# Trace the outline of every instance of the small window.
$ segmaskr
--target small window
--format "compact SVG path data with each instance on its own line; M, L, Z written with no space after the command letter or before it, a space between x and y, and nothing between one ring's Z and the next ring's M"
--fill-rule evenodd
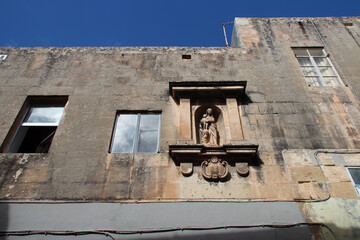
M313 48L293 48L293 50L297 59L303 74L305 78L306 83L310 86L342 86L343 84L338 74L325 51L323 48L315 47Z
M41 98L31 98L27 100L19 114L2 147L7 153L44 153L48 152L53 138L62 115L67 98L49 98L39 97Z
M191 59L191 55L187 54L186 55L182 55L182 59Z
M111 147L111 152L116 153L155 153L159 151L160 127L160 114L154 113L138 113L134 114L124 113L119 113L116 118Z
M6 59L7 57L7 55L0 55L0 61L2 61Z
M358 195L360 196L360 167L347 167L347 170L350 176L351 180Z

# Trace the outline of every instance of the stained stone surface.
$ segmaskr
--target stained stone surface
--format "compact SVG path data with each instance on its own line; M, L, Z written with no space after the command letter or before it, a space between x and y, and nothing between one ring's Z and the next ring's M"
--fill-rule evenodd
M360 111L359 107L360 85L360 50L358 45L359 18L307 18L243 19L235 26L241 46L230 48L173 47L27 48L0 47L0 54L8 54L6 60L0 62L0 143L4 141L27 96L37 96L68 95L68 101L48 154L1 154L0 177L1 185L0 198L4 200L31 200L35 199L112 201L159 200L293 200L299 197L323 196L320 186L314 186L299 177L301 169L287 171L282 154L283 149L357 149L360 145ZM247 81L245 97L238 101L238 109L231 112L240 114L242 134L237 125L234 141L243 140L259 145L258 156L251 161L248 177L239 177L234 166L230 167L230 180L225 182L210 183L202 177L199 167L194 167L192 175L184 177L168 153L170 144L176 144L181 137L195 139L195 134L181 131L180 118L194 124L169 94L169 81ZM108 153L117 110L126 111L161 111L161 128L160 151L154 154L134 153ZM341 87L309 87L305 81L291 47L318 46L325 48L346 85ZM224 123L225 132L229 133L231 124L239 124L230 117L231 121ZM336 182L332 189L341 189L346 182ZM305 173L310 174L318 171L317 166L311 166ZM335 168L326 172L337 175L344 172ZM300 194L297 189L305 189L313 194ZM345 26L343 22L354 22L352 27ZM191 55L191 59L181 59L184 54ZM292 185L292 179L296 179L298 186ZM354 164L359 163L357 159L351 159ZM310 181L323 181L317 177ZM20 159L29 159L21 164ZM353 197L348 191L345 195Z

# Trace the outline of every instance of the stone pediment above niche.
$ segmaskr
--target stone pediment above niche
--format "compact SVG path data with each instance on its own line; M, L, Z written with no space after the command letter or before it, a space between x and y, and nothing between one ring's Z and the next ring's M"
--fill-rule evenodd
M182 98L204 98L202 97L209 98L207 97L214 98L221 98L225 99L230 97L233 98L238 99L245 94L246 81L219 81L215 82L170 82L169 85L170 95L177 101Z
M179 106L179 133L177 144L169 145L169 151L172 158L176 164L180 166L180 171L185 176L192 175L195 165L201 172L205 180L214 180L227 179L230 168L235 167L237 172L241 176L246 176L249 171L248 166L250 161L257 153L258 145L248 143L244 138L241 120L241 109L238 103L245 94L246 81L219 81L215 82L170 82L169 86L170 94Z

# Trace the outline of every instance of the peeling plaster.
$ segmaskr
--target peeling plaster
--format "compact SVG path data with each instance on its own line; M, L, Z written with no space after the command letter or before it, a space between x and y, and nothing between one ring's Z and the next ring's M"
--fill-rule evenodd
M29 155L25 154L26 155L22 155L24 156L18 160L20 161L18 163L23 165L27 163L28 161Z
M15 176L14 175L15 181L16 183L18 178L21 174L22 174L24 169L22 168L21 168L17 170Z
M323 202L311 203L305 203L303 206L304 215L305 215L307 219L313 222L321 222L325 224L330 227L334 232L338 240L339 239L359 239L360 235L360 229L359 225L360 219L360 200L356 199L335 198L331 198L328 200ZM333 239L326 234L330 234L324 231L326 239Z

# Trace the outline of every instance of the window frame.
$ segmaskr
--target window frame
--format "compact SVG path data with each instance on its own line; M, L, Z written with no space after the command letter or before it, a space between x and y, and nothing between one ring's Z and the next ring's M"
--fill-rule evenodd
M112 133L110 145L108 153L159 153L160 149L161 131L161 111L117 111L115 118L114 125ZM131 152L114 152L113 150L115 145L114 144L115 138L116 136L117 126L119 119L120 115L135 115L136 117L135 136L132 144L132 148ZM141 116L143 115L156 115L158 116L157 137L157 142L156 151L154 152L138 152L139 141L140 137L140 132Z
M331 60L323 47L292 47L295 57L298 63L303 76L304 76L305 80L305 81L308 85L309 86L317 86L310 83L305 79L310 78L315 78L319 80L316 80L320 87L321 86L335 86L331 84L327 84L325 80L327 78L337 78L337 80L339 84L339 86L345 86L340 76L334 66ZM314 69L317 76L305 75L303 69L306 67L310 67ZM322 74L320 69L322 69L323 68L330 68L332 71L334 75L328 76ZM317 58L322 58L326 60L327 64L328 65L322 66L318 65L315 60ZM302 66L300 63L299 59L309 59L311 64L312 65L306 66ZM296 50L301 50L299 49L305 50L307 55L306 56L298 55L296 54ZM321 50L322 55L318 56L311 54L311 49L312 51L317 50Z
M0 61L5 61L8 55L4 54L0 54Z
M43 104L45 105L40 104L36 104L28 107L26 114L25 114L21 124L21 126L26 127L38 126L43 127L58 127L60 121L64 110L65 108L65 106L59 104L53 105ZM31 109L38 108L45 108L48 107L61 107L62 109L62 113L60 117L58 122L54 123L50 123L40 122L35 123L31 122L27 122L25 121L30 114Z
M353 185L356 192L359 197L360 197L360 182L359 184L355 183L355 182L352 175L351 174L349 170L349 169L353 168L351 169L358 169L359 173L360 171L360 166L347 166L346 169L350 178L351 182Z
M43 140L46 140L51 137L53 139L58 127L60 122L63 117L66 105L68 101L68 96L64 96L28 96L24 102L21 108L1 146L0 152L5 153L38 153L39 147L35 151L27 152L21 152L20 149L28 132L31 128L37 128L41 127L54 128L54 131L48 136ZM59 120L59 123L26 123L25 121L29 114L31 109L38 107L62 107L62 113ZM46 151L41 153L48 152L51 146L51 141L50 144ZM21 130L25 128L29 128L26 130ZM39 145L40 145L43 141L41 141ZM19 135L23 134L23 136ZM18 143L14 142L18 141ZM13 144L19 145L17 146ZM23 131L23 133L20 132Z

